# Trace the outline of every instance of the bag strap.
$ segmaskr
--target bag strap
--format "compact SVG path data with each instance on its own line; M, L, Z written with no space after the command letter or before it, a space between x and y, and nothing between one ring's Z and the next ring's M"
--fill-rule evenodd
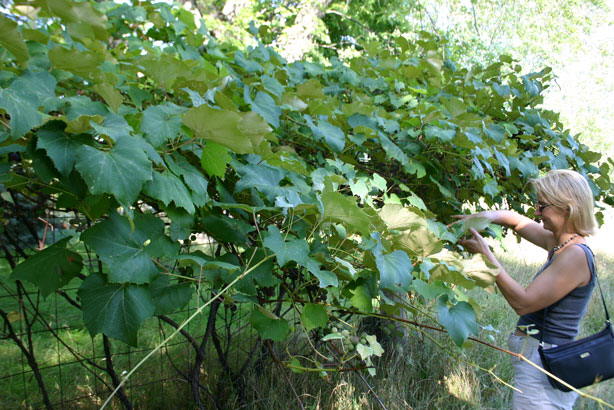
M596 282L599 289L600 294L605 313L606 320L606 324L611 323L609 314L600 284L598 279L597 270L594 261L594 254L590 248L585 244L577 244L582 248L586 256L588 264L589 270L594 277ZM545 307L542 319L542 323L539 340L542 347L543 347L543 337L546 324L546 318L548 307ZM554 256L554 254L551 254L550 258Z

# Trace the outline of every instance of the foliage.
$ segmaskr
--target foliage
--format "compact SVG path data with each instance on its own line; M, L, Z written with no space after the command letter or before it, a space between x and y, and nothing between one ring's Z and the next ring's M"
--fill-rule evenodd
M316 341L352 338L327 327L347 312L370 314L376 308L394 314L405 308L415 311L433 310L459 346L476 330L476 305L464 290L492 284L492 272L482 259L464 259L456 246L457 232L446 227L449 217L471 206L506 206L523 211L532 201L525 181L550 168L573 168L591 178L596 199L612 202L609 174L613 161L598 164L599 156L566 132L555 113L538 108L551 75L548 69L519 76L521 68L508 56L485 68L462 68L446 57L437 37L425 33L414 43L399 35L392 43L366 42L362 56L325 65L304 61L290 64L264 44L242 49L216 41L191 14L163 3L130 5L56 0L35 0L35 15L21 16L20 24L2 23L0 161L3 209L14 209L19 198L45 197L45 217L58 212L75 214L69 237L42 250L25 249L13 234L18 228L7 211L1 219L7 258L13 250L24 260L14 268L12 280L30 280L46 296L76 276L82 281L79 296L85 324L92 335L101 333L136 346L139 326L146 318L180 309L194 292L220 294L230 283L234 285L222 295L224 303L250 311L250 322L263 338L279 342L302 325ZM358 347L362 361L381 353L373 337ZM348 351L336 358L339 367L358 356ZM298 313L302 322L289 321L287 311ZM32 11L17 2L12 13ZM198 241L195 233L206 233L207 242ZM86 248L87 259L74 253Z

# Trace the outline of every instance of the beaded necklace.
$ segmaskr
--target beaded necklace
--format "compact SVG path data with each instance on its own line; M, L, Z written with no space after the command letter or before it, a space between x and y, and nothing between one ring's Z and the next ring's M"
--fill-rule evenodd
M552 248L551 253L553 254L555 253L562 248L567 244L577 237L581 235L578 234L575 234L562 243Z

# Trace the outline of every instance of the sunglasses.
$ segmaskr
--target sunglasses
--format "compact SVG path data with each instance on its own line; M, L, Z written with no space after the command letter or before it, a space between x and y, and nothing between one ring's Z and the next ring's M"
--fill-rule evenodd
M541 213L545 209L548 207L553 205L554 204L550 204L539 202L539 200L536 204L535 209Z

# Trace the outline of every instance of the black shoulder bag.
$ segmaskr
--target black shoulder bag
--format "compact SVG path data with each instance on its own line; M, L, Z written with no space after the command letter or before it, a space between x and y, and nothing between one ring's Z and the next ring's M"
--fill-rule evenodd
M603 330L593 335L551 348L544 349L543 342L543 331L546 321L547 307L544 312L542 331L540 333L540 344L538 349L544 369L576 388L580 388L609 379L614 377L614 334L612 330L610 319L603 294L597 277L597 273L592 258L587 258L589 262L589 267L595 276L606 315L606 324ZM572 390L548 376L548 380L554 388L567 392Z

